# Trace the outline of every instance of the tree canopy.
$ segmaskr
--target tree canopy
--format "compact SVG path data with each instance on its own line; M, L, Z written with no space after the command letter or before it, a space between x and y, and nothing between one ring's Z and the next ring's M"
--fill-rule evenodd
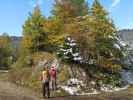
M45 19L43 15L41 13L39 6L36 6L33 11L32 13L25 22L25 24L23 26L23 33L22 46L27 50L30 52L37 52L46 48L45 45L46 40L47 42L47 33L45 32L43 26L44 28L43 24L44 26Z

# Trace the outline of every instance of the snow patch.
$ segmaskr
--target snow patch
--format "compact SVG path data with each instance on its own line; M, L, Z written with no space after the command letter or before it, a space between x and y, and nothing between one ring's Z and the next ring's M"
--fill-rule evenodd
M128 85L127 85L121 88L117 87L114 87L110 85L106 85L102 84L104 85L100 88L100 91L96 90L97 89L91 88L91 91L93 92L84 92L83 89L82 91L80 86L86 87L84 86L86 85L82 83L84 82L77 79L73 78L71 79L69 79L66 86L60 86L62 90L63 89L64 90L71 95L86 95L99 94L103 91L104 92L112 92L124 90L128 88L130 86ZM93 85L97 84L93 81L91 81L91 84Z
M113 87L110 85L106 85L108 86L103 85L101 88L101 91L108 92L112 92L124 90L128 88L130 86L128 85L127 85L121 88L119 87Z
M80 57L74 57L75 62L76 61L79 61L83 59Z
M120 50L121 48L118 44L114 44L115 47Z
M60 87L71 95L76 95L78 91L79 90L75 87L62 86Z
M123 41L119 41L119 43L123 46L127 46L127 44Z
M79 56L79 53L75 53L71 55L78 57L76 56Z
M84 95L82 96L89 95L95 94L99 94L101 93L96 90L94 90L94 91L90 93L86 93L84 92L80 94L77 95Z

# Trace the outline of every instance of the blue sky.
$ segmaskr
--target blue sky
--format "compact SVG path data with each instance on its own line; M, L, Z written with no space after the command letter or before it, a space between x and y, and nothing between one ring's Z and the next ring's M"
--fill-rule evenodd
M27 17L29 13L30 12L32 11L34 6L35 6L36 0L1 0L0 7L0 34L2 34L4 32L10 33L8 34L11 35L21 36L22 32L22 26ZM133 28L133 5L133 0L100 0L101 3L110 14L110 17L113 19L115 24L118 29ZM50 16L50 12L52 8L52 6L54 2L54 0L40 0L39 3L40 4L43 15L48 16ZM89 5L91 5L93 0L88 0Z

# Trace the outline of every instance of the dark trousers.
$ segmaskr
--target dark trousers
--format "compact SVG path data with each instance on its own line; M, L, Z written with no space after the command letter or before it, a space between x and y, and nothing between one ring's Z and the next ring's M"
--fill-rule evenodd
M44 82L42 85L43 93L43 97L50 97L50 93L49 82Z

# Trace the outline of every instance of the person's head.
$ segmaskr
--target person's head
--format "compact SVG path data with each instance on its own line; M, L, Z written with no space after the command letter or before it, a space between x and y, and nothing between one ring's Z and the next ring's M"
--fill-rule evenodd
M52 65L51 70L54 70L56 68L53 66Z

